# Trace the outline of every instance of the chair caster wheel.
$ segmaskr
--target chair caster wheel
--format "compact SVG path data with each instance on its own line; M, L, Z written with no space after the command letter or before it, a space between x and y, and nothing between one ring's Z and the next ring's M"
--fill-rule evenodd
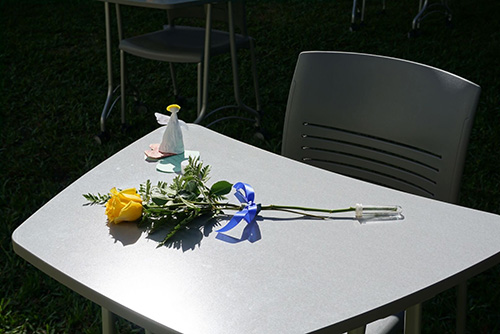
M94 138L95 142L99 145L101 145L108 141L109 137L109 133L106 131L101 131L100 133L94 136Z

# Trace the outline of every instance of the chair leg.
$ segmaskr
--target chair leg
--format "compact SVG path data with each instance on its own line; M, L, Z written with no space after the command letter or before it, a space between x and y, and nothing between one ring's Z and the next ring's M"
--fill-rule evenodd
M420 0L419 3L419 11L417 15L414 18L412 22L412 29L415 30L420 28L420 18L423 16L428 4L428 0Z
M125 61L125 54L123 50L120 50L120 79L121 101L121 122L123 126L126 122L125 117L125 106L126 108L125 97L126 92L125 87L126 76ZM121 12L119 4L115 4L115 7L117 22L118 38L120 42L123 39L122 26Z
M126 102L126 90L125 83L126 79L125 60L125 54L123 50L120 50L120 80L121 102L121 122L123 126L126 122L125 116Z
M111 47L111 30L109 2L104 2L105 14L106 41L107 68L108 85L107 96L102 112L100 120L100 125L101 133L105 133L106 129L105 123L110 111L114 92L113 81Z
M174 65L173 63L169 63L169 65L171 77L173 89L173 92L176 99L177 99L179 95L178 88L176 81L176 78Z
M205 30L204 53L202 71L201 71L199 66L199 72L203 72L201 103L201 107L198 111L198 115L194 123L198 124L203 120L206 115L207 108L208 102L208 83L210 55L211 40L212 18L212 4L208 3L206 6L206 26Z
M232 8L232 4L229 0L228 4L229 20L229 33L231 37L230 44L230 49L231 59L233 78L233 86L234 94L237 105L241 107L242 105L241 97L240 92L239 75L238 68L237 55L234 37L235 32L234 30L233 15Z
M253 40L251 40L250 43L250 52L253 80L254 84L254 88L256 103L256 109L260 114L261 110L260 96L258 80L257 68L255 52Z
M365 0L362 1L362 5L361 14L360 23L363 23L364 21L365 5Z
M202 98L203 86L203 64L198 62L197 67L197 114L200 114L202 106L202 102L203 96Z
M357 0L353 0L353 5L351 17L351 26L354 26L355 24L356 18L357 4Z

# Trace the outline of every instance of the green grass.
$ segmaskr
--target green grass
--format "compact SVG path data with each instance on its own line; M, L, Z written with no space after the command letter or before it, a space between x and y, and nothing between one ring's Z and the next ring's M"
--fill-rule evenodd
M51 198L87 171L122 148L157 127L152 113L161 111L173 101L167 65L132 57L128 59L130 79L139 90L150 111L136 114L130 107L127 116L131 126L127 132L121 132L118 109L114 111L107 124L111 133L111 140L100 146L94 143L93 136L99 132L99 119L106 93L105 41L103 4L99 1L83 0L75 1L3 0L0 6L1 115L0 124L1 148L0 209L3 217L0 230L0 333L95 333L100 331L100 314L99 307L74 293L39 271L13 253L10 237L15 228ZM408 59L444 69L471 80L483 88L470 141L460 199L461 205L500 214L500 155L498 151L500 140L500 67L497 60L500 41L497 15L500 11L498 0L452 0L454 28L445 28L441 16L429 17L422 25L422 37L407 39L412 18L416 13L418 0L387 1L387 12L380 15L380 1L367 1L366 26L354 33L348 32L352 1L314 0L248 0L249 31L257 40L261 93L265 112L263 123L269 137L264 141L255 140L251 127L244 123L228 123L217 125L216 130L270 151L280 152L282 128L289 86L298 54L305 50L341 50L372 53ZM500 333L500 270L498 266L469 281L468 333ZM447 291L424 303L424 333L454 333L454 291ZM164 21L164 12L138 8L123 8L127 36L161 27ZM226 56L216 60L213 67L214 78L210 102L213 107L233 101ZM194 121L195 69L191 66L179 66L179 83L188 101L180 117L187 121ZM241 67L243 87L251 87L247 54L243 54ZM119 331L130 334L141 330L126 321L120 321ZM244 98L248 105L253 105L251 90L243 89Z

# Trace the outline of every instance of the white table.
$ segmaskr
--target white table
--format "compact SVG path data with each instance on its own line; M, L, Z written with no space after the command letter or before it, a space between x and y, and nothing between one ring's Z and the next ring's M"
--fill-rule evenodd
M195 249L156 248L157 244L131 222L108 228L102 206L84 206L83 193L106 193L113 187L125 188L136 186L145 181L171 180L174 175L158 173L154 164L144 162L143 153L149 145L160 141L163 129L158 129L113 156L83 176L50 201L19 227L12 235L15 252L53 278L106 309L156 333L296 333L317 332L340 333L415 305L491 267L500 262L500 216L423 198L348 178L293 161L234 140L192 123L184 133L186 150L200 150L202 160L212 166L212 180L242 181L251 184L256 192L256 201L265 204L282 204L340 208L356 204L397 204L403 206L404 220L363 224L351 218L323 221L305 219L283 213L262 212L259 223L262 239L256 242L226 243L215 238L215 232L203 238ZM230 201L238 203L231 194Z

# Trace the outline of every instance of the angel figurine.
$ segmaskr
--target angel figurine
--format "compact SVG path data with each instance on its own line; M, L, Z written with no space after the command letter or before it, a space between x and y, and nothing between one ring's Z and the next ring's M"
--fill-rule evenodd
M184 147L182 133L180 126L188 127L187 125L177 117L177 113L180 109L180 105L173 104L165 108L173 114L170 117L160 113L155 113L157 120L160 125L167 125L161 143L151 144L149 149L144 152L149 162L150 161L157 161L160 159L170 156L184 153Z
M159 152L166 154L182 154L184 151L184 147L182 133L179 122L177 114L181 107L175 104L167 106L167 111L171 112L171 116L168 121L167 126L163 135L162 141L159 147Z

